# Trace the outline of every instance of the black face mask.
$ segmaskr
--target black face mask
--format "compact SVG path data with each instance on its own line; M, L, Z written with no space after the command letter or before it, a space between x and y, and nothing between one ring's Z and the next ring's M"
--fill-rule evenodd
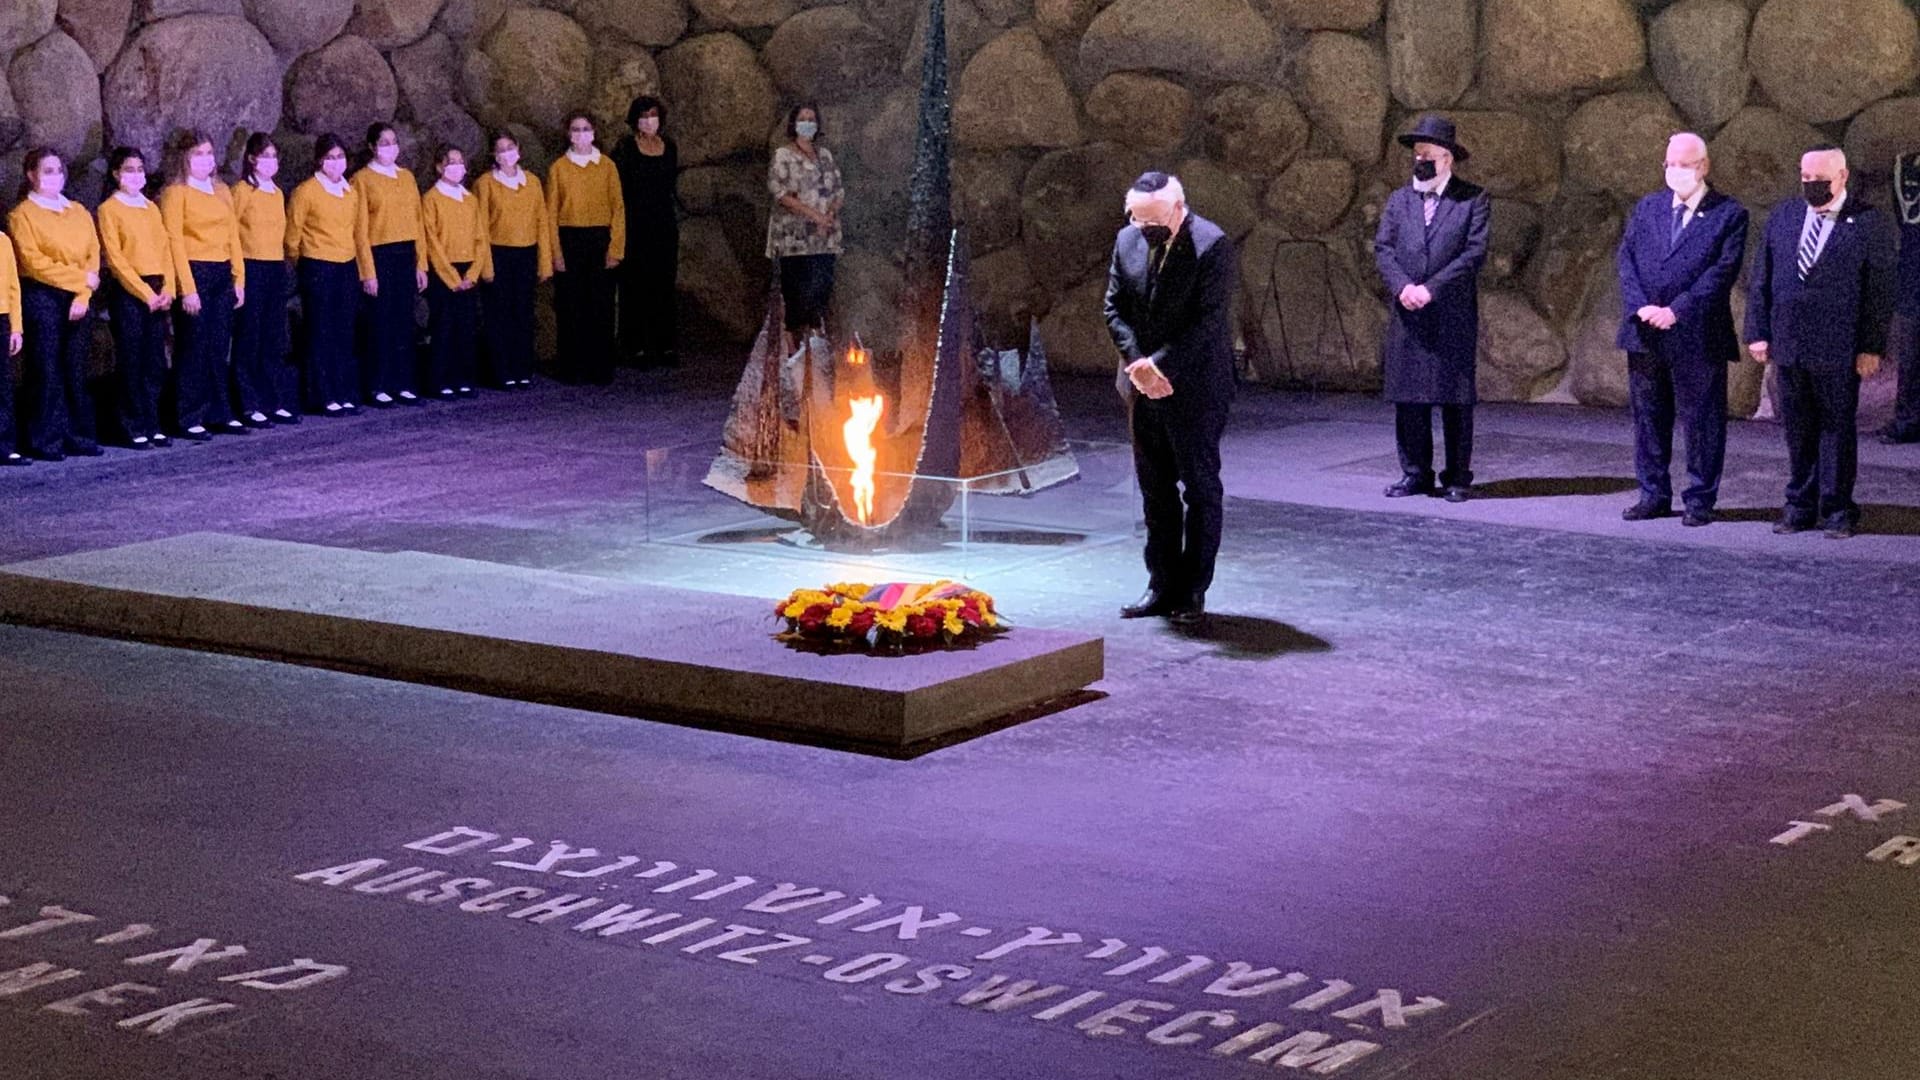
M1437 175L1437 165L1432 159L1419 159L1413 163L1413 178L1419 182L1427 182L1433 180Z
M1803 194L1809 205L1815 208L1824 207L1834 199L1831 180L1819 180L1803 181Z
M1163 225L1145 225L1139 227L1141 233L1151 247L1159 247L1168 243L1172 236L1172 229Z

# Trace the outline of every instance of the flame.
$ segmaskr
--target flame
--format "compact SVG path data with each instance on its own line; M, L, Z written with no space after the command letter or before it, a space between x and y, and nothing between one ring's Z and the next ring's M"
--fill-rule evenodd
M847 456L853 459L853 508L860 517L860 524L865 525L873 522L873 470L880 458L880 452L873 446L873 430L880 426L880 414L886 411L888 400L875 393L873 396L853 398L853 415L849 416L845 427L841 429L847 439Z

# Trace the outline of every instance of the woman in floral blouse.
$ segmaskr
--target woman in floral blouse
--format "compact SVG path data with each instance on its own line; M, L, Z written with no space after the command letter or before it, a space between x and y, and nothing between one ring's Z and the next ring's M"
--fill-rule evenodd
M803 103L791 109L787 124L791 142L775 150L770 168L768 186L775 203L770 215L766 255L778 263L786 327L795 332L823 327L834 278L835 257L843 250L840 212L844 198L841 176L829 150L817 145L821 135L817 108Z

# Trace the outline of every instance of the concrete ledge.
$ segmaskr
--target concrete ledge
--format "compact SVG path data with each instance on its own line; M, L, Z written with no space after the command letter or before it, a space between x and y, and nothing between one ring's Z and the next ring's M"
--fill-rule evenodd
M759 734L780 734L896 755L937 744L1078 693L1103 677L1103 639L1064 631L1020 629L973 649L906 657L807 654L777 643L770 599L662 588L414 552L379 553L199 532L163 540L0 567L0 621L214 651L232 652L515 698Z

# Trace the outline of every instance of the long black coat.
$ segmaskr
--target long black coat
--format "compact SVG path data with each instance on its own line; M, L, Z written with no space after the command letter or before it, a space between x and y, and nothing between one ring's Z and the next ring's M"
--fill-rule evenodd
M1729 299L1745 253L1749 213L1733 198L1711 189L1703 196L1693 218L1683 229L1677 243L1671 242L1673 195L1664 189L1644 197L1635 207L1618 249L1618 271L1623 307L1622 319L1615 345L1628 353L1651 353L1677 363L1729 363L1741 358ZM1677 321L1671 329L1660 331L1636 317L1639 308L1649 305L1673 308Z
M1487 251L1491 202L1483 189L1453 175L1440 196L1431 228L1425 224L1423 196L1410 185L1394 191L1383 209L1374 246L1377 265L1389 293L1389 320L1383 353L1386 399L1393 402L1468 405L1477 402L1478 295L1477 277ZM1409 311L1398 303L1398 295L1407 284L1425 285L1433 294L1431 303L1417 311Z
M1823 373L1852 370L1857 354L1885 355L1888 325L1893 309L1896 262L1894 227L1885 212L1864 204L1850 191L1821 253L1804 282L1798 277L1798 252L1807 206L1803 200L1782 201L1771 214L1750 280L1745 332L1746 341L1768 341L1771 362L1781 366L1804 366Z
M1223 408L1231 401L1235 387L1231 313L1237 268L1231 244L1217 224L1192 213L1170 245L1152 291L1147 288L1150 248L1140 231L1131 225L1121 229L1115 240L1104 310L1112 339L1120 354L1122 369L1117 382L1123 396L1139 397L1124 373L1124 366L1149 355L1174 388L1174 394L1160 402L1139 398L1149 407L1176 413Z

